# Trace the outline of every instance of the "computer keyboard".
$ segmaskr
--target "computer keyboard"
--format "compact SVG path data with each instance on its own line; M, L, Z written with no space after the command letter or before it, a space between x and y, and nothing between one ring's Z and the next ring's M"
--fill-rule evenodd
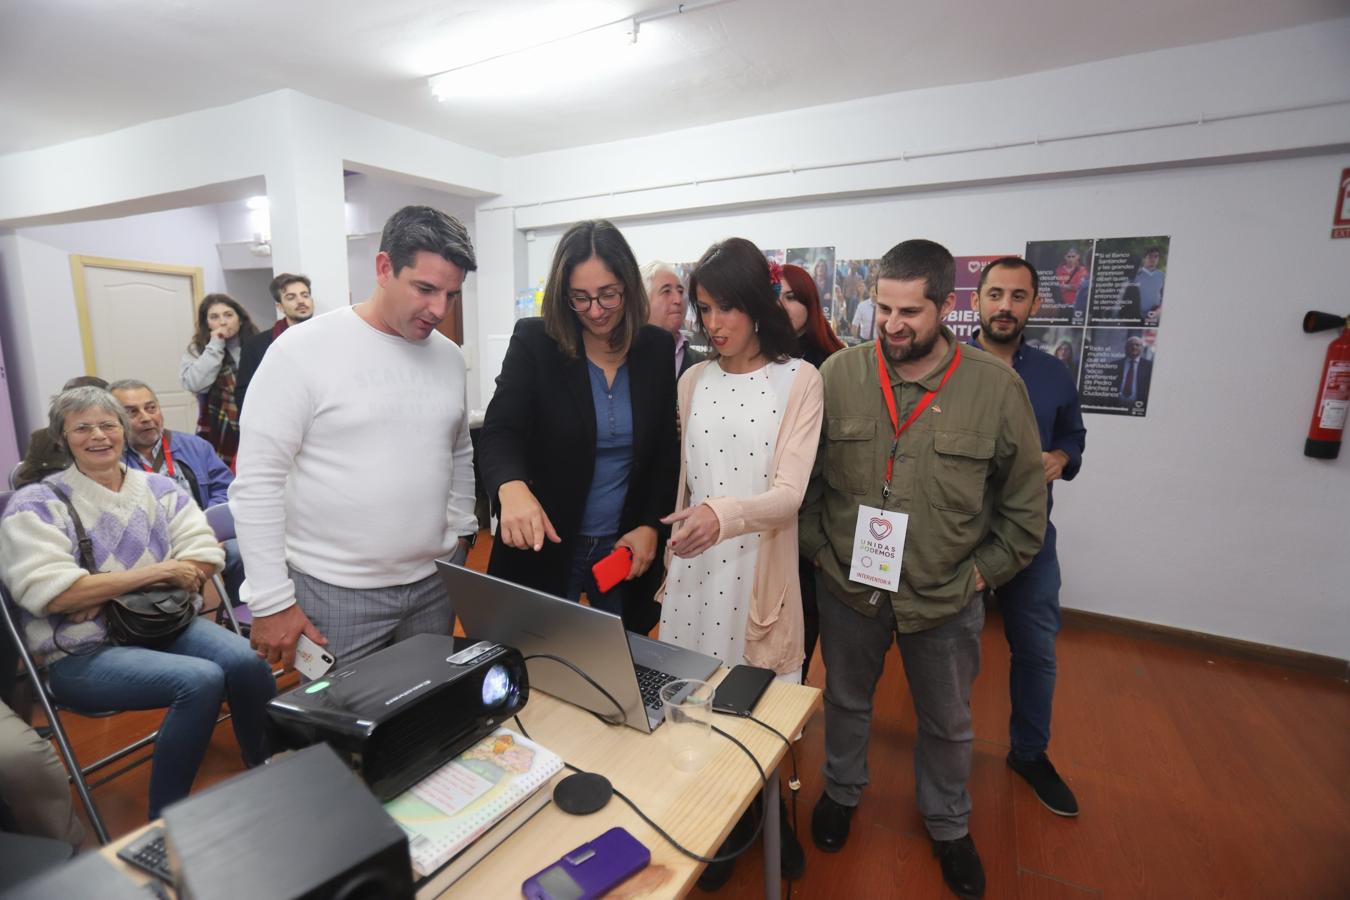
M669 682L676 680L674 675L639 665L635 665L639 687L644 706L653 710L661 710L662 704L660 693L660 689Z
M157 826L150 829L134 841L117 852L118 857L167 883L173 884L173 875L168 863L168 856L165 844L165 836L162 828Z

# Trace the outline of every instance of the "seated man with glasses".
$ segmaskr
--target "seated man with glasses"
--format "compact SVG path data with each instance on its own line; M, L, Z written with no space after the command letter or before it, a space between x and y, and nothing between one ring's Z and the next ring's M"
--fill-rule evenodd
M478 465L500 522L488 569L490 574L576 601L584 591L591 605L622 616L629 629L644 633L656 625L660 610L651 599L663 575L661 561L666 530L659 520L672 508L679 464L672 337L659 327L648 325L648 301L635 258L621 233L607 221L574 224L561 238L545 289L542 316L518 321L480 435ZM620 546L630 549L633 562L628 579L605 593L598 592L590 567Z

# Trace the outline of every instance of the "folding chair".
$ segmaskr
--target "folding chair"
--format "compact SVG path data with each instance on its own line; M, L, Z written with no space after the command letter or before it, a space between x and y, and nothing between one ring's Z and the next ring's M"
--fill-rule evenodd
M91 790L150 760L150 755L144 756L91 783L85 779L157 741L159 729L86 766L80 765L59 714L63 711L89 718L103 718L118 714L122 710L87 710L59 703L54 699L46 678L46 668L38 665L29 651L19 626L18 607L0 577L0 618L26 672L36 701L42 709L80 800L90 820L100 844L109 843L109 833L91 795ZM4 513L13 491L0 492L0 517ZM218 718L217 722L226 720L230 714L226 713Z
M205 514L218 542L223 543L236 537L234 521L228 503L220 503L206 509ZM246 636L241 627L240 619L245 619L247 624L252 624L246 605L241 604L242 612L237 614L225 586L222 575L218 573L213 578L213 583L220 598L222 611L237 635Z

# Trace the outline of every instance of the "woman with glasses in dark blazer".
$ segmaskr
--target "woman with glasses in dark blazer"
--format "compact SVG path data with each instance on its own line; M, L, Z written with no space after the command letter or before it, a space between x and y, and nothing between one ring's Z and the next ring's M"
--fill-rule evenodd
M648 302L636 260L621 233L608 221L587 221L571 226L559 242L544 292L541 317L517 321L478 442L479 468L499 522L488 566L489 574L576 601L584 591L593 607L623 616L627 628L645 634L659 621L660 609L652 598L661 580L666 528L659 521L673 505L679 462L672 336L658 327L647 325ZM632 551L633 565L627 579L606 593L598 592L590 567L622 545Z

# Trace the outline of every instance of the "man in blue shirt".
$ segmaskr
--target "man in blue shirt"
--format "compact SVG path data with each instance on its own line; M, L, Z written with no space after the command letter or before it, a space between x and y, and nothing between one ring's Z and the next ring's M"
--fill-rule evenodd
M228 502L227 490L234 476L207 441L194 435L171 431L164 427L163 411L153 390L146 383L133 379L123 379L107 387L126 411L132 428L125 436L124 460L126 464L171 477L202 509ZM245 577L236 539L231 539L221 544L227 556L222 577L231 601L237 605L239 588Z
M1056 815L1077 816L1078 803L1047 757L1056 669L1054 642L1060 626L1059 589L1061 585L1054 524L1048 523L1043 547L1030 564L996 591L1012 656L1010 676L1011 705L1009 766L1030 783L1040 801ZM1037 271L1023 259L1007 256L991 263L981 276L973 304L982 324L969 341L1006 362L1022 377L1031 400L1040 435L1047 490L1047 516L1053 507L1053 482L1075 478L1079 470L1086 437L1076 385L1062 363L1049 354L1025 345L1021 336L1029 317L1039 308Z

